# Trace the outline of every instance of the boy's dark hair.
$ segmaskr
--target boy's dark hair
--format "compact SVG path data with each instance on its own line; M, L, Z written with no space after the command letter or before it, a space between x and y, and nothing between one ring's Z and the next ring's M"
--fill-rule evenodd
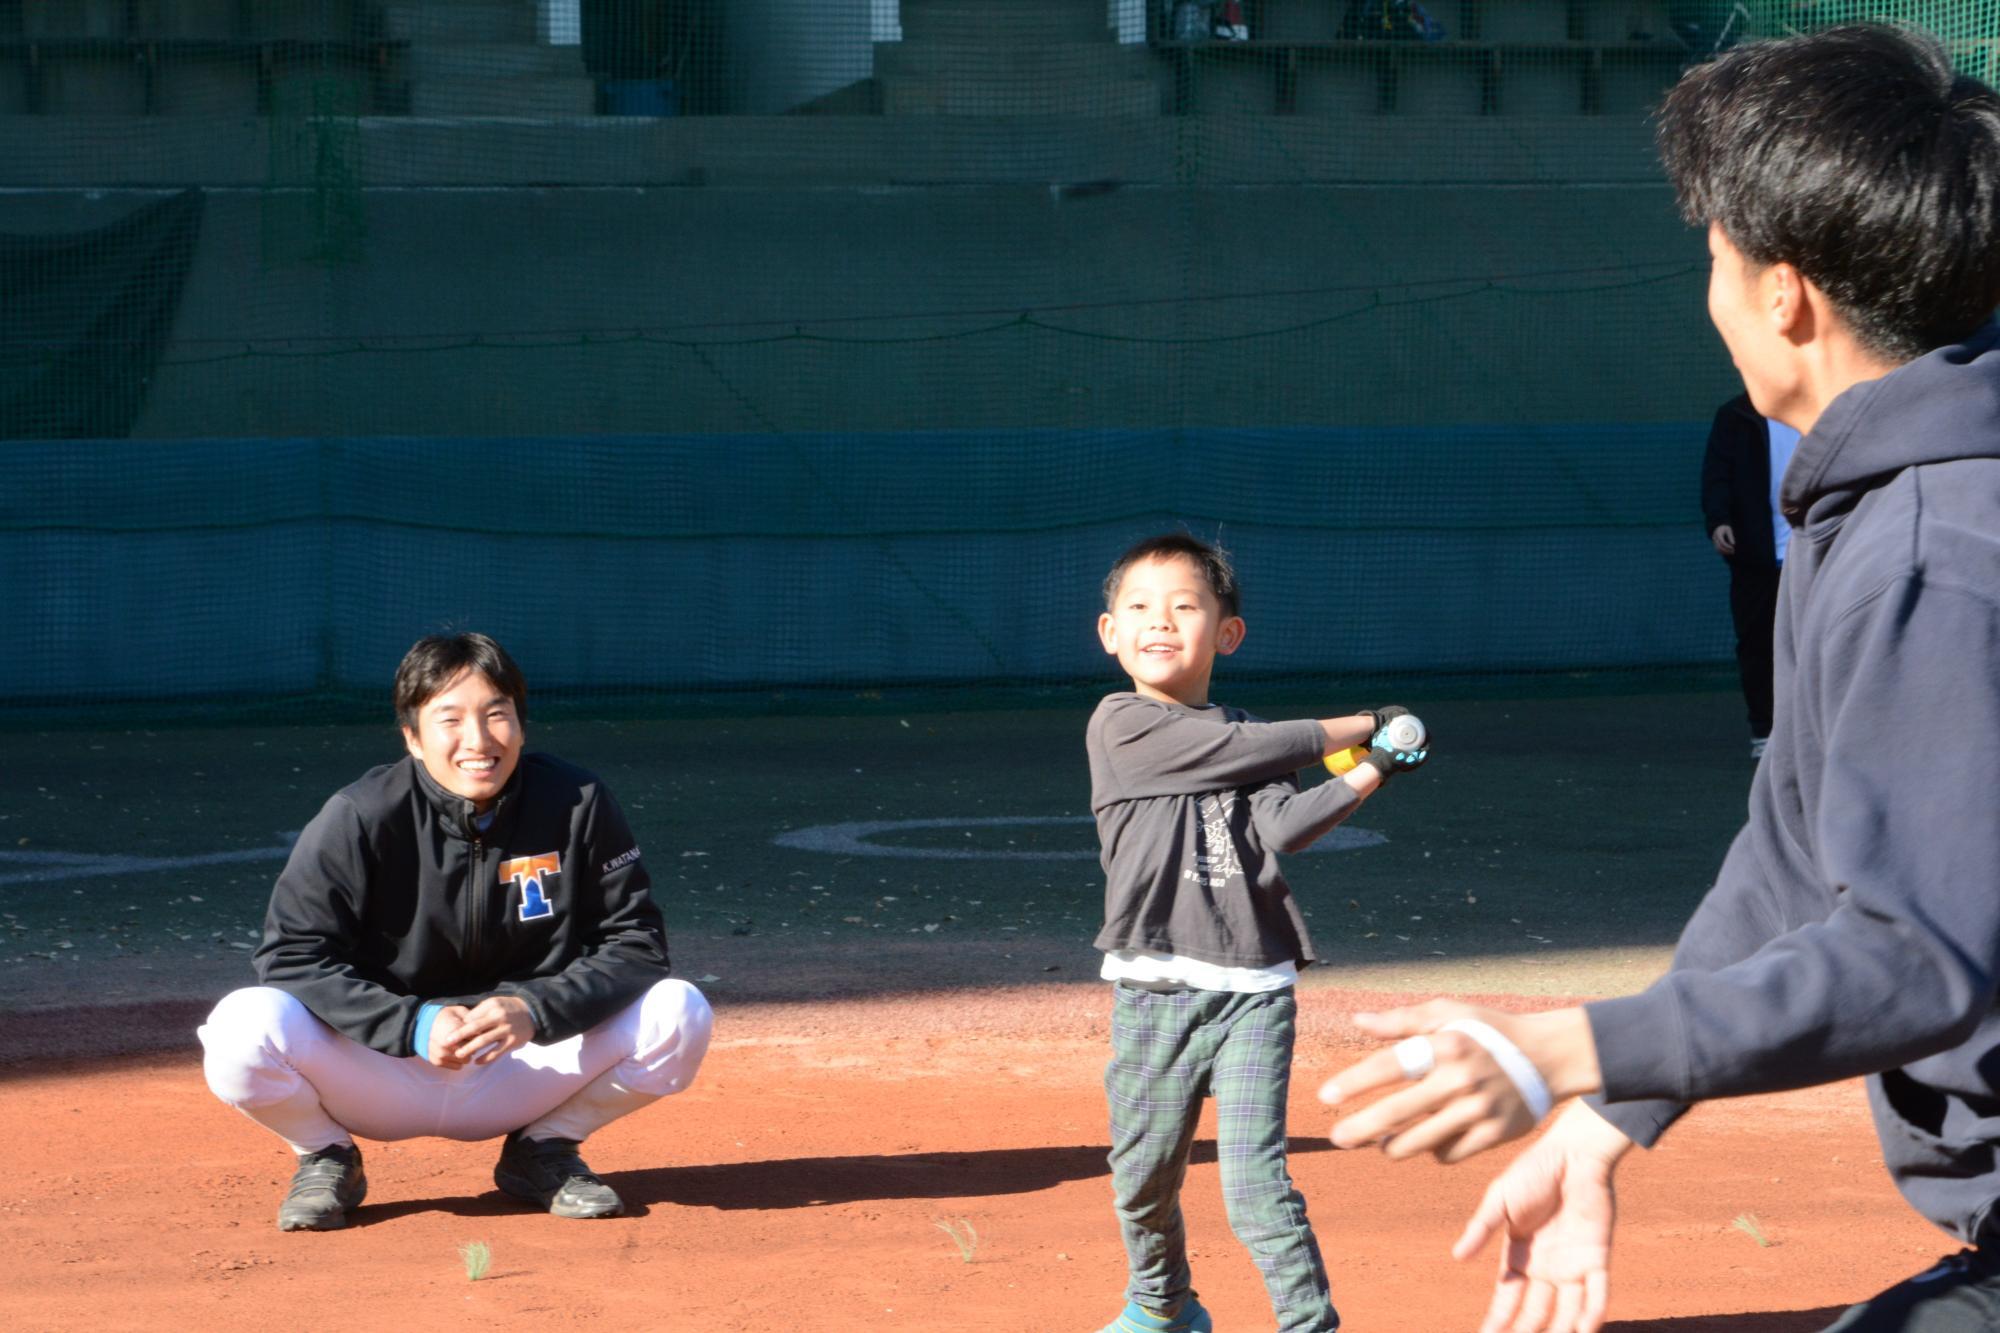
M513 701L519 720L526 721L526 680L515 662L495 640L481 633L468 633L429 635L416 641L399 665L394 682L394 706L399 726L416 731L421 708L468 669L483 675Z
M1864 349L1898 363L1966 338L2000 307L2000 96L1978 80L1954 73L1948 52L1928 34L1880 24L1859 24L1736 48L1685 75L1664 101L1657 130L1661 153L1685 218L1696 227L1716 223L1753 265L1788 262L1827 295Z
M1239 615L1240 598L1236 574L1226 549L1184 533L1171 533L1145 539L1128 548L1114 563L1105 581L1103 589L1106 609L1112 609L1118 589L1126 572L1134 565L1150 560L1181 558L1188 560L1202 573L1226 616Z

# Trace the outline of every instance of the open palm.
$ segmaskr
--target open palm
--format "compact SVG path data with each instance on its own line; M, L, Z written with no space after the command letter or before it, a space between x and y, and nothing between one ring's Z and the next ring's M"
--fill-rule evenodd
M1479 1250L1496 1233L1505 1238L1492 1302L1480 1333L1595 1333L1603 1324L1608 1298L1610 1248L1616 1210L1612 1177L1615 1161L1581 1142L1560 1123L1494 1180L1453 1253L1462 1260Z

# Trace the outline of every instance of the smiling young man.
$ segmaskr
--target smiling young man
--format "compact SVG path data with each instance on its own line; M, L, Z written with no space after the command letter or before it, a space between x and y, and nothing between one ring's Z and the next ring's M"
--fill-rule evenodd
M1337 1124L1338 1144L1385 1140L1389 1153L1462 1159L1532 1127L1519 1087L1602 1095L1573 1105L1495 1181L1456 1250L1462 1257L1499 1232L1508 1239L1486 1330L1588 1332L1601 1326L1607 1301L1615 1167L1635 1144L1652 1145L1693 1102L1865 1077L1884 1162L1908 1202L1966 1248L1840 1315L1828 1333L1972 1333L2000 1328L2000 822L1993 757L2000 748L2000 326L2000 94L1953 69L1946 50L1918 32L1868 24L1738 48L1682 78L1661 112L1661 146L1686 217L1709 233L1709 312L1758 412L1804 433L1782 478L1781 505L1793 528L1777 613L1774 725L1740 832L1680 939L1670 972L1645 993L1534 1015L1479 1014L1533 1062L1525 1080L1441 1025L1471 1012L1443 1001L1356 1020L1376 1035L1420 1042L1432 1073ZM1321 1095L1336 1103L1405 1078L1394 1052L1379 1052L1333 1078Z
M526 684L511 657L484 634L420 639L397 669L393 702L407 754L336 793L303 832L274 888L255 965L262 984L226 995L200 1030L210 1090L285 1140L300 1160L277 1219L281 1230L337 1230L367 1192L356 1134L386 1141L427 1135L469 1140L506 1136L493 1179L501 1190L571 1219L616 1216L623 1203L581 1160L577 1145L595 1129L691 1083L709 1044L711 1011L695 987L669 978L665 934L636 842L610 793L593 775L544 754L523 754Z
M1188 536L1168 535L1141 542L1121 555L1106 580L1099 638L1130 680L1132 689L1105 696L1085 734L1106 880L1102 977L1114 982L1113 1055L1105 1077L1111 1122L1114 1201L1128 1258L1127 1305L1105 1333L1201 1333L1212 1325L1193 1289L1178 1195L1203 1097L1216 1098L1223 1190L1231 1225L1262 1271L1279 1329L1293 1333L1337 1328L1325 1267L1287 1164L1286 1107L1296 1020L1293 982L1315 956L1301 913L1272 853L1302 850L1351 814L1388 775L1419 766L1426 756L1379 746L1341 778L1302 793L1296 771L1346 747L1368 744L1397 708L1328 719L1268 723L1208 699L1215 659L1234 652L1246 637L1234 571L1222 550Z

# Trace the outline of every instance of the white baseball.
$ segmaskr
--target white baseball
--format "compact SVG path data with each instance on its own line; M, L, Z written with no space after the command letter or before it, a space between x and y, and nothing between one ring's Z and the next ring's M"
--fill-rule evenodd
M1414 715L1404 714L1391 719L1384 728L1384 740L1395 749L1408 751L1422 748L1427 740L1427 731L1420 719Z

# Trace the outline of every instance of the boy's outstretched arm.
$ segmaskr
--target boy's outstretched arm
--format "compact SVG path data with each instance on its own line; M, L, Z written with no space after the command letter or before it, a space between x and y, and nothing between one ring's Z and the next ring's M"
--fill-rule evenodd
M1386 780L1375 767L1365 762L1334 779L1302 792L1292 775L1252 789L1249 795L1253 823L1264 844L1282 853L1303 851L1348 817Z
M1374 746L1362 762L1340 774L1338 779L1302 792L1294 775L1289 774L1250 791L1253 823L1265 844L1283 853L1302 851L1348 817L1370 795L1393 774L1421 767L1428 757L1429 749L1403 751L1386 742ZM1347 718L1323 720L1331 735L1351 735L1351 722L1365 722L1369 731L1351 745L1359 746L1378 736L1385 721L1406 711L1392 705L1382 710L1372 710Z
M1325 719L1278 722L1213 722L1137 696L1108 703L1094 720L1104 759L1116 774L1116 787L1124 798L1188 794L1243 787L1288 775L1334 751L1368 742L1375 729L1374 715L1363 713Z
M1290 853L1301 852L1351 815L1382 780L1373 768L1365 765L1303 793L1290 778L1262 785L1249 793L1252 821L1262 841L1277 852Z

